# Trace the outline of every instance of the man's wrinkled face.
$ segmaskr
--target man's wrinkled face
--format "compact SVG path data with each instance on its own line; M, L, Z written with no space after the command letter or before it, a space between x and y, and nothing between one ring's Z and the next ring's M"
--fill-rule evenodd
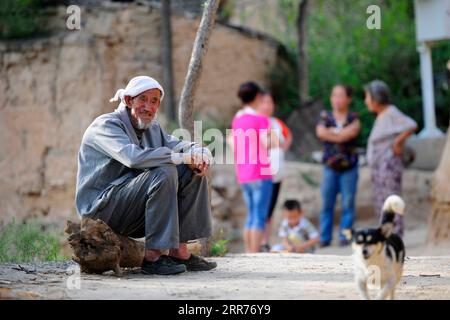
M160 101L161 93L159 89L150 89L132 98L130 97L126 97L126 102L131 111L131 115L135 126L140 129L147 129L150 125L151 121L155 119L155 117L160 105Z

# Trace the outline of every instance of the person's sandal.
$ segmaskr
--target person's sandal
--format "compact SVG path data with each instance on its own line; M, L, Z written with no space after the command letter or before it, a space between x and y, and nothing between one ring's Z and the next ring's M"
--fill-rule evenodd
M270 252L271 250L271 249L270 245L266 243L266 244L261 245L260 248L260 252Z
M186 266L187 271L206 271L211 270L217 267L217 263L208 261L198 256L191 254L190 258L186 260L173 257L169 257L177 263L182 264Z
M141 268L141 272L145 274L170 275L181 273L186 271L186 267L184 264L178 263L172 260L169 256L165 255L161 255L157 260L153 262L149 261L144 258Z

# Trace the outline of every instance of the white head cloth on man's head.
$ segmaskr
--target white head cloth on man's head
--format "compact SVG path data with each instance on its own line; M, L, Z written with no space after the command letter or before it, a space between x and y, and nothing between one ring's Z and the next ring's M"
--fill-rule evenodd
M145 91L152 89L159 89L161 92L161 96L160 100L161 102L164 96L164 91L161 85L154 79L150 77L146 76L138 76L131 79L127 85L125 89L119 89L116 93L113 98L110 99L110 102L121 100L121 105L125 105L125 96L129 96L134 97L140 94Z

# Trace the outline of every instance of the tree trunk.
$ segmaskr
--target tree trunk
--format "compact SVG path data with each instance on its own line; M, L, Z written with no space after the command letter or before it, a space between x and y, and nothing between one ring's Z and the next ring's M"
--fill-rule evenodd
M193 103L201 74L203 59L207 52L209 39L214 25L218 6L221 0L208 0L205 5L202 17L194 44L188 69L181 95L179 106L179 118L180 126L188 130L193 138L194 124L193 111L194 107Z
M297 58L298 66L299 90L300 105L303 106L308 103L310 98L309 95L308 68L308 59L306 51L307 37L307 20L309 4L309 0L303 0L299 2L298 10L297 27L297 35L298 54Z
M434 244L442 243L450 241L450 182L449 184L450 176L450 127L447 134L447 139L440 163L434 174L431 189L431 197L432 211L429 219L428 228L428 242Z
M190 132L192 138L194 138L194 119L193 115L194 107L193 103L201 75L203 59L207 52L209 40L214 24L220 0L208 0L205 4L202 17L193 47L190 61L187 73L181 95L179 107L179 118L180 126ZM199 239L201 250L201 255L206 256L210 255L211 239Z
M171 17L171 0L161 0L161 28L162 44L161 48L162 54L163 78L163 86L165 89L165 98L163 102L163 108L165 111L169 120L175 123L176 119L176 106L174 90L174 83L172 59L172 40Z
M68 220L65 231L69 236L68 242L73 250L72 259L79 264L82 272L91 273L102 273L106 271L113 270L117 275L121 275L121 267L140 267L144 256L144 243L115 233L106 223L98 219L96 220L85 218L79 223L74 223Z

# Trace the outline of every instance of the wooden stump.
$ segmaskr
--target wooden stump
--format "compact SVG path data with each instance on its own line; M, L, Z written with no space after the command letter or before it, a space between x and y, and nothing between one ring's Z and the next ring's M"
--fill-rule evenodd
M450 244L450 203L439 203L435 202L432 206L432 212L429 221L428 235L427 242L433 244L437 244L449 242Z
M450 185L449 181L450 177L450 127L447 134L447 141L438 167L435 172L431 186L430 199L431 197L432 210L429 221L428 234L427 242L433 244L450 243Z
M112 230L106 223L98 219L96 220L86 218L81 221L81 224L68 221L65 231L69 235L68 241L73 251L72 259L79 264L82 272L91 273L102 273L106 271L113 270L117 275L121 275L121 267L140 267L144 256L144 243L115 233Z

